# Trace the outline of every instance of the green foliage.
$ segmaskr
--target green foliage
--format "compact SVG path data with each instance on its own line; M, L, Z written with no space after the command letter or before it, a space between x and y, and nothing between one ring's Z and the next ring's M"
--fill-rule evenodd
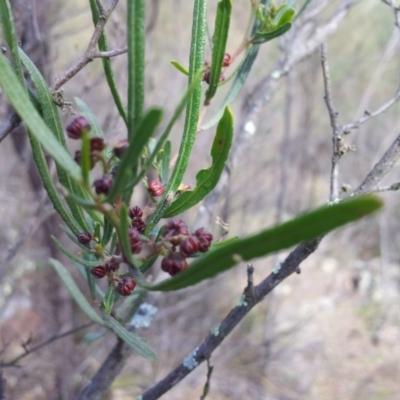
M226 96L213 117L203 124L204 115L219 89L221 73L230 67L223 64L228 39L231 13L234 6L233 0L220 0L217 4L211 65L205 69L204 60L207 19L207 0L194 0L188 70L175 60L172 65L188 77L186 90L159 137L156 133L164 112L158 108L145 109L145 0L131 0L127 5L128 78L126 110L122 103L109 58L102 59L105 76L116 107L126 126L126 145L118 155L118 148L94 150L92 138L101 143L105 135L97 117L86 103L76 97L76 104L91 126L91 131L78 135L81 144L80 163L75 162L68 151L60 118L50 90L37 68L23 51L18 49L9 0L0 0L0 21L12 58L12 63L0 52L0 84L10 103L27 126L34 159L52 204L65 223L62 228L74 245L78 246L80 253L70 250L53 236L54 243L72 262L87 282L93 302L103 312L101 317L86 298L66 268L58 260L49 260L71 295L88 318L110 329L139 354L149 360L157 358L149 346L115 318L123 310L129 308L133 316L148 290L168 291L181 289L212 277L235 266L241 261L248 261L316 237L373 212L382 206L376 198L359 198L314 210L275 227L247 237L229 239L220 243L207 243L210 233L200 230L189 240L189 233L184 229L172 239L168 235L168 225L159 221L176 216L196 206L215 188L228 161L234 133L233 115L228 106L234 101L247 80L261 45L287 33L296 18L293 0L288 0L278 8L270 1L250 2L250 20L234 57L241 57L240 67L232 73L233 80ZM218 124L211 148L211 166L197 172L195 189L181 188L199 128L208 128ZM146 179L152 169L165 189L163 195L148 197L153 206L145 210L129 208L133 191L137 185L147 184ZM175 261L182 267L175 277L156 283L147 282L145 275L162 258L166 261L163 269L173 274L167 267ZM177 156L168 137L185 110L185 121ZM125 276L133 277L138 287L134 293L134 300L117 294L122 292L118 285ZM45 152L56 161L58 179L66 192L59 191L50 174L45 157ZM108 268L91 271L98 277L105 273L108 286L105 295L98 286L90 269L108 264ZM128 232L133 227L141 234L135 237L145 249L141 254L136 250ZM97 24L101 17L96 0L90 0L93 22ZM108 51L106 35L102 32L97 45L100 51ZM35 88L27 87L23 74L23 63ZM77 235L85 231L89 236L89 243L79 242ZM119 271L120 264L128 264L128 273ZM186 270L187 257L196 258ZM298 15L311 3L306 0ZM203 91L202 79L208 82L208 87Z

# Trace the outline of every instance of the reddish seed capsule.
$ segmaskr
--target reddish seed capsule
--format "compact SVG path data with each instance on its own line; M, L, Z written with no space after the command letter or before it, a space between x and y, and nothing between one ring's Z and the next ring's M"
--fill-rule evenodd
M113 272L117 271L119 267L119 263L116 262L114 258L112 258L107 262L105 263L105 267L107 272Z
M130 277L125 277L118 282L116 289L119 294L123 296L129 296L132 292L136 286L136 283L134 279Z
M131 248L132 253L135 254L140 253L140 252L142 249L142 240L140 237L140 235L137 229L132 228L128 230L128 234L130 242Z
M196 236L199 241L199 251L202 252L206 252L208 251L210 246L213 239L213 236L203 228L199 228L194 232L194 236Z
M110 176L104 175L102 178L94 181L93 185L95 189L96 194L108 194L112 186L113 182L112 178Z
M80 139L82 136L84 132L88 132L92 129L90 124L84 116L80 116L76 118L66 127L67 134L69 138L74 139Z
M141 217L143 216L143 212L141 208L137 206L132 206L134 207L130 207L128 213L129 211L129 214L130 218Z
M146 229L146 225L143 220L139 217L134 217L132 221L132 228L134 228L141 234L143 234Z
M180 247L180 253L185 257L189 257L195 253L199 251L199 243L200 245L198 238L194 236L189 236L181 242Z
M182 241L183 240L182 236L190 235L189 234L188 229L186 223L181 220L170 220L167 224L165 231L164 237L169 240L171 244L175 246L179 245Z
M175 252L176 253L172 253L163 259L161 265L162 270L168 273L172 276L173 276L188 268L188 266L187 262L185 258L181 253Z
M231 61L231 55L229 53L225 53L223 59L223 67L228 67L230 65Z
M104 277L106 275L107 271L105 266L99 266L91 269L91 273L94 277L99 279Z
M90 232L81 232L77 237L78 242L84 245L89 244L92 239L92 236Z
M106 146L105 142L104 141L101 137L94 137L90 139L90 152L100 152L104 150Z
M120 139L114 147L113 150L114 155L118 158L121 159L124 153L128 147L129 143L127 139L122 139L121 141Z
M161 196L164 192L164 186L159 180L155 180L150 183L148 187L148 190L151 195L155 197Z

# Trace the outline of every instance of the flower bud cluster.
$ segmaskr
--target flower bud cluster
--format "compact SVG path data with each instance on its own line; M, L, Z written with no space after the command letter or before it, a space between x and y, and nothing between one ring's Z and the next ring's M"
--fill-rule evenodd
M186 224L181 220L172 220L167 223L164 235L164 240L172 244L172 248L169 252L167 256L163 258L161 265L162 270L173 276L188 268L187 258L192 257L199 252L204 253L208 251L213 239L212 235L203 228L199 228L190 235Z
M146 225L142 218L143 214L143 212L141 208L137 206L134 206L129 208L129 216L132 220L132 225L131 223L132 228L136 229L140 234L144 233L146 229Z

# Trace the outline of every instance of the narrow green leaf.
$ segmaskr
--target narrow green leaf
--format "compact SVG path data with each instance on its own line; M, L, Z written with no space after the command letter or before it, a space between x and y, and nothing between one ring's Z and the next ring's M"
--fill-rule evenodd
M97 314L93 308L86 299L75 282L70 274L64 266L59 261L54 259L50 259L50 263L56 271L62 280L67 289L78 305L85 314L92 320L100 325L104 325L103 319Z
M112 202L116 197L129 189L127 185L131 184L135 175L136 168L139 162L140 155L148 140L154 133L161 120L162 114L162 110L154 108L148 111L137 128L137 132L135 141L131 141L120 162L118 168L113 185L107 198L107 201Z
M107 245L111 238L114 229L113 225L109 222L107 218L104 217L104 222L103 235L101 241L101 242L104 247Z
M341 202L337 204L325 206L275 227L243 239L238 239L224 246L219 247L193 262L190 267L173 278L148 287L149 290L160 290L165 291L178 290L212 277L232 267L241 261L246 261L272 253L292 246L302 241L313 239L347 223L351 222L370 214L382 207L382 203L377 197L361 197Z
M89 267L94 267L99 266L104 264L104 260L100 260L92 261L86 260L79 257L70 251L61 244L56 237L52 236L51 237L52 239L58 248L70 259L82 265ZM88 251L88 249L85 250Z
M107 82L111 92L115 104L123 120L127 125L127 118L126 111L123 105L116 83L115 78L111 64L110 58L103 57L102 62ZM96 0L90 0L90 4L92 13L92 19L95 26L96 26L99 20L99 13L97 5ZM104 30L99 39L98 44L99 50L104 52L108 50L107 40Z
M67 148L61 121L51 93L45 80L39 71L22 49L19 49L19 54L22 61L29 74L36 89L37 96L42 116L48 127L65 149ZM76 182L72 180L55 159L57 172L60 183L72 193L82 196L82 190ZM74 201L66 200L73 216L80 226L83 231L88 230L88 227L81 209Z
M35 137L43 147L66 171L71 177L77 181L81 181L81 175L80 170L71 156L61 145L54 136L30 101L28 95L9 65L6 61L5 57L0 51L0 83L9 101Z
M104 312L107 314L110 314L113 309L116 297L116 290L114 285L111 285L108 289L107 293L106 294L103 299Z
M232 6L231 0L220 0L217 5L217 9L214 32L214 41L212 51L212 61L210 70L209 87L206 93L206 98L205 102L207 105L216 93L221 74L223 61L228 37L230 22Z
M168 202L173 196L177 190L181 182L187 167L196 136L201 104L201 80L196 85L189 99L186 109L186 116L184 130L176 163L169 182L165 190L165 194L150 219L145 233L148 234L162 217L162 213ZM195 0L194 5L191 44L191 48L189 60L189 86L198 76L203 69L204 63L204 52L207 23L206 13L207 11L207 0Z
M218 125L216 135L214 139L211 152L212 164L210 168L199 171L196 177L196 187L192 190L188 190L184 192L169 206L164 215L167 218L180 214L200 202L217 184L228 158L233 138L234 125L232 112L227 107L225 112Z
M25 91L26 91L24 76L21 63L19 56L18 49L18 41L13 18L11 6L9 0L0 0L0 21L5 39L13 59L13 66L16 72L16 74Z
M292 25L291 23L286 23L272 31L265 33L256 34L252 40L252 44L258 45L267 42L276 38L284 34L288 31L289 31Z
M127 21L128 61L128 113L127 117L128 127L128 136L130 143L137 141L141 132L137 128L142 118L144 99L145 54L145 0L130 0L127 5Z
M237 96L240 92L245 83L254 63L254 62L257 57L259 49L259 45L253 46L255 45L249 47L247 51L243 62L239 69L231 86L221 105L215 115L206 123L202 126L202 130L208 129L216 125L221 118L223 114L226 107L231 105L235 100ZM251 38L259 29L260 25L260 21L256 18L254 21L253 26L251 32ZM264 6L266 9L269 5L269 1L265 0L260 0L260 6Z
M169 172L169 167L171 155L172 148L171 143L170 141L167 141L164 146L163 151L164 149L164 154L161 165L160 174L160 178L162 183L165 184L168 182Z
M89 132L84 131L82 136L81 139L81 168L83 180L83 184L86 189L90 189L90 176L91 164L90 145L90 141Z
M178 62L174 60L170 62L172 63L171 64L178 70L184 74L188 76L189 75L189 71Z
M201 69L195 76L188 89L180 102L163 133L161 135L153 152L147 161L144 165L141 172L131 184L132 188L134 186L143 179L158 153L159 153L168 137L173 127L183 111L187 104L193 92L201 82L203 74L203 72Z
M287 23L291 23L293 22L293 18L295 14L295 12L294 8L289 8L285 10L285 11L281 16L277 17L277 23L279 27Z
M127 344L134 349L137 353L150 361L156 361L156 356L153 350L141 339L134 334L135 333L130 332L111 316L104 313L104 318L110 328Z

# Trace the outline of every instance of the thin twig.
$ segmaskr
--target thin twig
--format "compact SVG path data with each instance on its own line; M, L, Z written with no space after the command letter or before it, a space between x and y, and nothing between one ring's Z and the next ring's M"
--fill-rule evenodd
M27 342L21 344L25 351L20 355L8 362L1 362L0 367L18 367L17 363L22 359L44 347L55 341L75 333L79 331L87 328L93 324L93 321L74 328L70 330L63 333L54 335L48 339L41 343L29 349L27 343L31 341L31 337Z
M380 107L373 112L365 111L364 116L357 120L351 123L346 124L342 126L341 130L345 135L350 133L352 129L353 130L358 129L362 125L371 119L376 117L385 112L400 100L400 84L393 98L388 101Z
M398 182L390 185L379 187L372 191L374 193L382 192L393 191L398 191L400 188L400 182Z
M211 378L213 371L214 367L212 365L211 367L210 361L211 360L207 359L207 373L206 382L204 386L203 393L200 398L200 400L205 400L205 399L209 392L210 388Z
M53 92L59 89L67 82L79 72L90 62L94 60L96 53L99 58L101 53L96 51L96 47L99 39L103 31L106 24L118 2L118 0L113 0L112 2L104 14L99 20L97 24L90 40L86 51L79 61L72 66L61 76L57 77L50 88Z
M6 124L0 129L0 143L17 127L18 127L21 121L19 117L15 112L8 117Z
M339 185L338 181L339 173L339 162L342 155L341 144L341 131L338 122L338 114L334 106L332 97L328 62L327 61L327 49L326 44L322 44L321 49L321 61L323 74L324 88L325 93L324 98L328 110L332 132L332 141L333 145L330 180L330 194L329 198L331 202L339 197Z

